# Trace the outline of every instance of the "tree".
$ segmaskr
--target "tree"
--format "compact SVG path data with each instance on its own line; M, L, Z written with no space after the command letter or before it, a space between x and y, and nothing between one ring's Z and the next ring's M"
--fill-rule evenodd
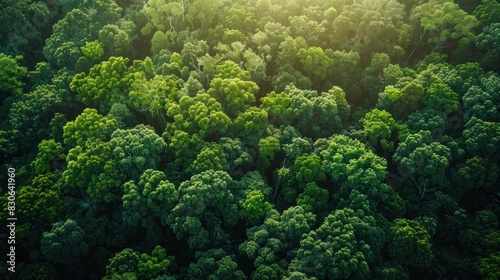
M313 213L304 211L299 205L286 210L281 214L275 209L270 210L267 214L263 224L251 228L247 230L248 240L244 241L239 247L240 252L252 259L257 271L266 269L269 265L276 273L284 273L280 271L286 269L287 263L284 259L293 256L293 250L298 247L302 235L308 233L313 225L316 217Z
M410 265L415 267L424 269L430 266L434 257L432 251L432 246L430 242L430 235L420 224L414 221L405 219L398 218L393 221L391 225L387 240L388 244L388 251L391 258L392 259L404 265Z
M434 45L434 50L439 50L454 45L461 39L470 40L474 38L473 30L478 24L477 19L473 16L469 15L460 8L460 6L452 1L438 1L431 3L425 3L416 7L412 14L413 20L418 22L425 33L427 33L428 42Z
M333 61L332 57L333 53L330 49L324 50L319 47L310 47L307 49L300 49L297 55L302 67L308 76L314 82L318 83L325 79L332 65Z
M38 145L38 153L36 159L31 163L34 169L37 174L46 174L53 171L55 163L65 159L65 155L63 153L63 148L61 143L56 142L53 138L48 140L42 140Z
M87 140L94 140L99 139L103 141L109 140L112 133L117 127L117 123L115 119L109 119L101 115L94 109L86 108L74 121L70 121L64 126L63 131L64 143L72 147L83 146Z
M258 166L260 170L264 170L271 166L271 161L274 160L275 154L275 153L281 150L280 144L278 139L272 136L268 136L268 137L260 139L259 144L258 142L259 152L257 162L257 166Z
M474 85L469 88L462 98L465 113L464 120L467 121L472 117L480 118L485 121L490 121L499 122L498 112L500 109L498 105L500 101L500 94L498 93L500 88L500 78L496 75L489 75L487 78L483 78L481 82L482 86L478 86Z
M163 32L168 31L177 30L176 26L179 20L183 18L185 10L185 7L179 2L169 2L165 0L149 0L144 6L143 10L147 16L149 20L149 22L141 31L144 35L148 35L153 27Z
M262 109L255 107L251 107L244 112L240 113L234 121L232 130L235 136L246 140L251 143L255 143L267 134L267 129L269 124L268 120L268 116L267 112Z
M373 218L369 216L364 216L358 217L353 210L349 209L338 210L327 216L322 224L318 229L303 235L296 257L291 263L288 269L289 273L296 272L301 272L310 277L315 277L319 279L329 278L336 279L368 279L370 276L370 271L369 264L374 263L374 256L376 256L381 248L385 238L384 233L381 228L377 227Z
M155 169L160 160L160 154L165 150L167 145L161 137L157 135L151 127L147 127L143 125L139 125L134 128L125 130L117 129L112 133L110 142L110 148L113 154L117 169L124 174L128 174L129 178L137 180L146 169Z
M174 260L174 256L167 256L167 250L159 245L152 250L151 254L141 253L128 248L125 249L117 253L109 260L109 264L106 268L106 276L102 279L106 280L119 279L154 279L163 275L169 275L168 270ZM116 278L118 277L124 277L122 278Z
M102 45L102 47L107 57L115 56L117 57L121 56L128 57L132 54L132 46L131 41L128 34L116 25L112 24L106 24L99 32L99 41Z
M496 22L500 13L500 5L497 1L491 0L482 0L480 5L477 6L473 13L473 14L477 19L479 21L480 27L484 27Z
M300 206L307 212L318 213L327 210L328 206L329 194L327 190L322 188L318 187L315 182L312 182L307 184L302 193L301 192L296 201L298 206Z
M63 106L63 101L68 94L66 90L57 89L55 85L39 85L33 92L20 96L18 100L10 106L9 117L9 122L17 139L20 143L20 147L24 147L37 144L42 139L47 137L50 133L50 121L56 113Z
M221 279L230 279L241 280L246 279L246 277L241 270L238 270L238 264L236 263L236 259L234 255L230 255L221 249L211 249L205 252L199 251L196 254L197 261L189 265L188 270L188 275L190 279L206 279L210 280Z
M18 64L22 60L22 56L18 56L14 57L7 55L3 53L0 53L0 83L1 93L0 100L4 100L9 94L19 95L21 94L24 83L22 80L28 73L27 68Z
M192 176L190 180L182 182L179 187L178 192L179 202L168 215L168 223L179 239L186 237L190 248L205 248L210 244L222 245L228 242L228 237L222 228L222 224L229 226L234 225L238 219L238 207L230 190L234 183L230 176L224 171L220 171L208 170L196 175Z
M207 92L210 96L214 98L219 102L220 102L226 113L230 118L235 118L240 113L248 109L255 101L255 94L258 92L259 88L254 82L241 80L238 78L224 79L218 78L214 78L210 84L210 88Z
M487 280L491 280L496 279L500 276L500 269L499 271L500 263L500 257L498 254L492 253L486 258L482 258L480 262L479 268L480 274L486 278L483 279Z
M408 127L413 133L417 133L421 130L431 131L433 137L438 137L444 134L446 127L447 116L445 112L440 111L433 109L425 108L427 109L416 111L409 115L407 121Z
M485 158L489 158L498 159L498 150L500 138L500 127L497 123L484 121L473 116L465 125L463 132L465 139L466 148L468 153L473 156L479 156Z
M333 86L329 91L328 89L328 93L334 97L336 105L337 105L337 109L341 118L341 122L343 123L347 123L350 117L351 106L349 104L346 99L346 95L344 91L340 87L336 86Z
M104 61L92 67L87 75L85 72L76 74L70 84L71 91L76 92L76 98L80 101L87 105L100 106L100 112L106 114L114 103L123 103L127 102L125 98L132 81L128 75L128 66L129 59L121 57L110 57L108 61Z
M86 42L90 42L98 39L98 34L102 27L107 24L111 24L117 21L120 17L122 10L114 1L106 0L100 1L88 1L82 4L78 9L74 9L65 14L64 18L57 22L53 27L53 33L46 41L43 50L44 55L50 64L62 67L67 67L73 70L78 58L81 56L80 48L84 46Z
M374 52L390 54L394 57L398 58L397 49L405 48L408 43L408 37L411 30L409 26L403 19L405 15L404 9L404 5L396 1L383 1L379 2L367 1L361 1L350 5L343 1L340 3L332 5L337 10L338 14L330 25L325 26L331 26L326 32L334 35L330 37L332 45L341 50L350 50L357 51L365 57Z
M458 169L453 173L452 177L455 183L459 188L459 194L463 194L472 189L482 189L492 191L500 175L500 169L495 163L490 160L476 156L468 159L463 164L459 164L454 168Z
M67 221L63 221L53 224L52 231L44 233L41 242L41 249L44 256L48 261L55 263L60 263L65 265L69 265L75 263L80 260L81 257L87 255L88 247L83 239L84 235L83 231L76 222L70 219L65 220Z
M216 143L210 143L206 142L203 147L190 166L185 170L189 174L198 174L204 171L212 170L219 171L225 171L227 168L227 157L222 148L222 146Z
M104 55L104 50L101 42L97 40L90 42L86 42L85 46L81 46L81 53L90 61L94 63L99 62L100 60Z
M254 190L249 192L244 200L240 201L241 210L240 211L240 216L247 224L252 225L257 225L266 215L268 211L272 209L272 205L265 200L264 196L260 190Z
M457 110L459 105L458 97L457 93L453 92L449 86L443 83L432 83L430 87L427 91L422 98L423 103L425 104L427 108L439 110L449 114Z
M382 142L383 148L385 143L389 144L386 139L390 138L392 134L392 130L394 129L395 122L390 113L384 110L373 109L372 111L366 113L363 123L364 130L369 141L374 147L380 139Z
M167 99L176 100L179 98L180 90L182 86L182 80L178 77L172 74L169 75L155 75L153 79L149 79L143 75L139 78L135 79L131 86L129 94L129 99L131 103L138 111L143 112L149 117L156 121L162 128L166 125L165 114L165 106L167 102ZM152 61L146 58L145 63L149 65Z
M67 169L62 173L64 188L65 191L77 195L87 195L92 201L108 203L119 201L120 197L120 188L124 179L124 174L118 171L117 167L117 163L114 159L109 142L104 142L99 139L88 139L83 146L79 145L70 150L67 156L66 160L68 164Z
M302 155L296 158L294 165L291 166L292 174L295 174L295 178L298 183L299 189L304 189L309 183L314 182L320 182L326 180L326 176L324 172L324 168L320 157L316 155Z
M106 118L110 119L114 119L117 121L118 127L119 128L121 129L132 128L137 122L135 117L129 109L127 105L120 103L114 103L109 112L106 116Z
M244 170L252 166L253 166L253 161L251 156L248 151L244 146L240 139L237 138L233 139L225 137L222 137L219 142L220 145L227 157L227 172L234 178L239 178L240 174L244 172Z
M419 194L423 197L430 187L434 188L447 186L448 182L445 173L449 165L452 158L450 149L438 142L433 141L430 131L424 131L422 130L417 133L409 135L404 142L399 145L393 157L393 162L400 167L399 173L407 180L419 189Z
M19 203L15 212L19 218L23 219L23 223L16 228L17 237L24 239L23 247L33 250L38 250L43 231L50 229L52 224L60 217L63 206L62 201L59 195L59 189L60 183L57 182L57 178L48 177L42 178L38 177L33 180L32 186L24 186L18 191L16 200Z

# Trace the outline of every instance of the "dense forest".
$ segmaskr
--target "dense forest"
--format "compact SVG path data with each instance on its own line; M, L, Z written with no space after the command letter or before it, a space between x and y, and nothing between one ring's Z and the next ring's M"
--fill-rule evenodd
M1 279L102 279L107 280L130 279L294 279L500 279L500 3L496 0L77 0L1 0L0 5L0 199Z

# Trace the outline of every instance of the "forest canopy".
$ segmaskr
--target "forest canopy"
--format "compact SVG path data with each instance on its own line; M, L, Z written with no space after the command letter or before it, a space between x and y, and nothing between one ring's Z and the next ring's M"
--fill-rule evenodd
M15 217L15 244L0 243L0 252L16 252L14 259L3 253L0 274L10 279L454 279L500 279L500 3L495 0L257 0L5 0L0 2L0 179L5 187L0 189L1 221Z

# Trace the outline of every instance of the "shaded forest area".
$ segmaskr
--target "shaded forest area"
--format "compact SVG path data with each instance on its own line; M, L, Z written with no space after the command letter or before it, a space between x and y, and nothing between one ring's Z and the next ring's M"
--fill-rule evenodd
M2 225L0 274L10 279L295 279L500 279L500 113L500 4L495 0L309 0L1 0L0 5L0 181L0 221L7 221L9 210L8 170L15 169L16 273L7 270L7 228Z

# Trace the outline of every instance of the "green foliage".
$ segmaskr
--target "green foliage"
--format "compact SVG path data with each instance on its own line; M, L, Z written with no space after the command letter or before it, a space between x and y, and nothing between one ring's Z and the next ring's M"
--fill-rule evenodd
M116 120L118 124L118 128L124 129L133 127L136 123L136 119L135 117L126 105L121 103L114 103L109 112L106 116L107 118Z
M259 150L257 165L259 169L264 170L269 167L271 163L274 159L276 152L280 151L281 149L279 141L277 138L270 136L261 139L258 144Z
M363 124L364 130L370 143L375 146L378 140L381 140L390 138L393 130L395 122L390 113L384 110L375 109L365 114Z
M124 249L109 260L109 264L106 268L106 276L102 279L106 280L119 279L154 279L162 275L169 275L168 270L174 259L174 256L167 256L167 250L159 245L152 250L151 254L142 253L142 254L129 248Z
M66 159L63 153L63 148L61 144L52 139L49 140L42 140L38 145L38 153L36 159L32 162L32 166L33 166L37 174L45 174L51 172L53 168L52 165L55 162Z
M219 171L209 170L196 175L192 176L190 180L183 182L179 187L178 192L179 202L168 215L168 223L179 239L187 237L190 248L204 248L215 244L219 245L224 244L228 241L227 236L221 228L222 224L229 226L234 225L238 219L238 208L230 189L234 183L230 176L224 171Z
M446 186L448 182L446 178L445 173L451 161L451 152L449 148L437 142L433 141L430 131L424 131L422 130L417 133L409 135L404 142L399 145L393 157L393 161L400 167L400 174L419 188L421 196L423 196L427 187L434 186Z
M170 2L163 0L150 0L145 3L143 10L147 15L150 21L140 32L146 35L149 34L151 29L154 27L161 31L173 30L178 23L181 18L184 14L184 9L183 5L179 2Z
M39 244L43 231L49 230L51 226L57 219L60 215L62 208L62 202L59 196L59 184L52 178L45 178L49 185L44 188L40 187L41 182L35 182L44 179L37 177L37 180L33 182L33 186L25 186L18 192L16 201L19 203L16 210L18 217L23 220L23 224L19 225L17 229L17 237L24 240L24 246L33 250L38 249Z
M473 39L474 35L472 31L478 24L477 19L473 16L469 15L460 8L460 6L452 1L445 1L443 2L425 3L416 7L412 15L413 19L418 22L425 33L428 33L428 42L434 45L434 49L437 50L448 47L450 44L449 40L457 41L463 38L467 40Z
M445 84L439 83L432 83L428 91L426 92L422 98L423 103L427 106L425 107L431 109L439 110L448 114L449 114L457 110L459 105L458 97L457 93L453 92L449 86Z
M32 92L23 95L15 102L11 106L9 114L9 122L18 141L21 147L32 145L36 145L41 140L49 135L49 123L56 113L62 107L65 97L69 94L64 90L58 89L53 85L40 85Z
M69 151L66 160L68 164L66 170L62 173L64 188L68 193L84 194L88 195L93 201L109 203L119 201L120 195L119 190L123 180L124 174L118 171L117 167L117 163L114 159L109 142L103 142L99 139L88 139L83 146L77 146Z
M498 123L484 121L473 116L465 125L463 132L465 139L466 148L468 153L473 156L479 156L485 158L490 158L492 157L496 159L498 158L498 150L500 138L500 127Z
M75 75L70 85L70 89L74 92L76 92L76 98L80 101L87 105L100 106L100 113L108 113L113 103L125 103L125 95L128 91L131 82L127 74L129 58L119 57L110 57L108 61L104 61L92 67L88 74L84 72Z
M500 16L500 5L497 1L491 0L482 0L480 5L477 6L473 14L477 19L481 27L487 26L498 21L498 17Z
M147 169L155 169L160 160L160 155L166 149L166 144L162 138L156 134L152 128L143 125L139 125L134 128L125 130L118 129L113 132L111 136L110 145L118 171L128 175L131 178L137 180L142 173Z
M318 229L307 234L303 235L296 257L291 263L288 269L289 272L301 272L308 276L312 276L322 279L326 278L339 279L368 279L370 276L369 264L374 261L374 256L381 247L385 238L383 231L375 225L375 220L371 217L358 217L352 209L344 209L338 210L327 216L322 224Z
M2 0L0 4L0 127L0 179L5 183L15 167L16 227L16 277L24 279L76 279L293 279L495 279L500 245L498 194L500 148L499 3L493 0L378 0L268 0L246 1L212 0L53 0ZM0 220L6 220L12 207L13 186L0 190ZM0 251L10 250L7 242L0 245Z
M432 251L432 247L430 241L430 234L420 224L414 221L405 219L395 219L392 223L388 236L388 251L392 259L404 265L409 265L420 268L428 268L431 264L434 257Z
M227 157L222 148L220 144L214 143L210 143L206 142L200 152L196 157L192 164L187 168L186 172L193 174L199 174L204 171L212 170L219 171L225 171L227 168Z
M234 139L223 137L218 141L227 157L228 173L234 178L243 171L241 170L246 168L253 165L253 161L250 155L245 147L244 147L242 142L238 138Z
M311 182L318 182L326 180L326 176L324 172L324 168L320 157L316 155L303 155L298 157L295 161L294 165L291 168L291 172L295 174L295 178L299 185L302 189Z
M22 80L28 73L26 67L20 66L18 61L22 60L22 56L12 57L3 53L0 53L0 86L2 95L0 97L2 101L8 94L18 95L22 93L22 89L24 85Z
M262 109L256 107L252 107L244 112L240 113L233 123L233 130L235 135L244 139L248 139L249 142L256 142L261 139L262 136L266 134L266 130L269 124L268 120L268 116L267 112Z
M331 57L333 56L333 52L328 49L324 51L321 47L311 47L307 49L300 49L298 53L298 58L304 70L312 80L316 79L323 80L326 76L330 67L332 66L333 60Z
M427 108L427 109L417 111L409 115L407 122L408 127L412 132L417 133L421 130L426 130L431 131L432 135L439 136L445 132L446 126L446 113L436 110Z
M229 117L233 118L248 109L255 101L255 94L258 92L259 88L254 82L241 80L237 78L226 79L214 78L210 84L210 88L207 93L221 103L222 107Z
M48 261L55 263L60 263L66 265L76 263L81 257L85 256L88 250L88 245L83 241L84 232L74 220L66 219L68 220L54 223L51 232L45 232L41 240L41 249L44 256Z
M490 75L486 78L482 79L481 86L471 86L462 97L465 113L464 119L467 121L473 116L486 121L490 121L499 122L500 120L498 112L500 109L498 105L500 101L500 96L499 92L500 86L500 78L496 75Z
M254 265L259 271L265 268L262 266L270 266L277 265L283 268L282 255L278 252L282 252L286 255L293 256L292 250L298 247L302 235L308 233L315 221L316 215L310 212L305 212L303 208L299 206L295 206L286 210L281 214L277 211L273 209L268 212L263 224L258 226L253 227L247 230L248 240L243 242L239 247L240 252L245 255L254 260ZM276 267L272 270L280 270Z
M285 90L285 93L277 93L273 92L262 99L262 107L268 114L271 118L271 122L278 122L274 125L292 125L305 135L311 135L315 137L326 137L331 135L342 127L341 118L337 105L337 100L341 101L341 109L344 117L346 113L346 105L341 93L337 93L334 91L324 92L319 95L317 91L309 90L302 90L292 85L288 85Z
M328 206L328 202L329 194L327 190L320 188L313 182L307 184L303 191L298 197L296 201L298 206L300 206L307 212L318 213L326 210Z
M102 44L102 48L107 57L114 56L130 56L132 49L131 41L128 34L117 26L113 24L106 24L99 32L99 36L98 36L100 44Z
M123 205L123 220L125 224L133 226L140 225L145 228L151 228L154 223L155 218L160 218L162 224L166 224L168 212L176 205L177 199L177 192L174 185L168 181L163 172L147 169L141 176L138 182L130 181L124 184L123 188L124 192L122 199Z
M104 25L113 23L119 19L122 10L114 1L108 0L100 1L87 1L79 7L66 13L63 19L54 24L52 35L46 40L43 52L49 63L62 67L66 67L73 69L77 60L81 55L80 48L84 46L88 42L97 40L99 32Z
M242 271L238 270L238 266L234 255L228 255L223 249L211 249L205 252L198 251L196 254L196 262L189 265L188 270L188 275L190 279L205 279L209 280L224 279L229 279L242 280L246 278Z
M481 274L484 278L486 280L490 280L497 279L500 275L500 257L497 252L497 254L492 253L486 258L482 258L479 265L479 270Z
M83 146L87 140L93 141L97 139L104 141L110 139L111 134L117 127L117 123L115 119L109 119L101 115L94 109L86 108L75 120L67 123L64 127L63 138L64 136L64 143L72 147L79 146Z
M174 103L166 105L167 112L167 116L171 117L174 121L171 123L167 124L166 132L172 137L176 131L182 131L192 135L193 134L197 134L202 139L211 134L217 132L224 133L227 129L230 123L230 119L222 110L221 104L215 99L207 94L199 94L194 97L184 96L179 100L178 104Z
M86 58L92 62L97 62L101 59L104 54L104 50L103 47L99 41L91 41L93 42L88 42L84 45L86 46L81 47L81 52Z
M488 190L493 190L494 186L498 179L500 175L500 170L498 166L491 161L487 159L476 156L466 160L466 162L462 164L457 166L457 171L453 174L452 178L454 178L455 184L464 192L471 189L476 188Z
M319 152L323 160L323 166L326 173L335 181L342 183L347 181L354 182L362 182L368 180L372 177L380 180L385 177L386 165L385 160L377 157L371 151L367 150L361 142L342 135L336 135L329 139L327 148ZM369 169L356 169L360 165L365 165L365 168L369 166Z
M251 225L257 225L266 215L269 210L272 209L272 205L269 202L265 201L264 196L260 190L251 190L246 196L245 200L240 201L241 208L240 213L240 217L247 223Z

